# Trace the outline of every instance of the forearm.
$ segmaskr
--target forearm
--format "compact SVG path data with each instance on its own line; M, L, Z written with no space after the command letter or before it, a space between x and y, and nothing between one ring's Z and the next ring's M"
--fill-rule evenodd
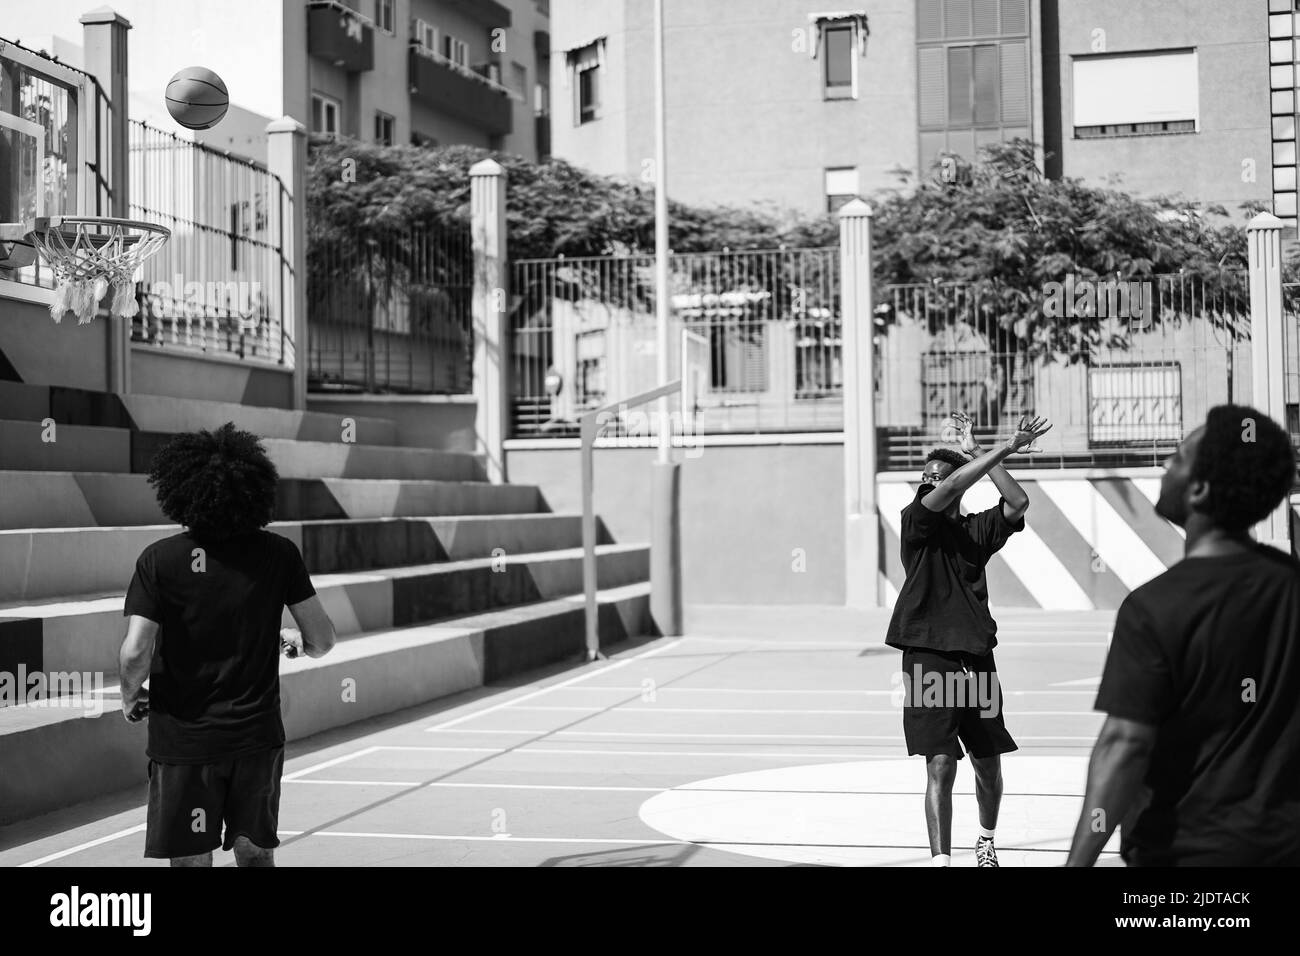
M1108 740L1098 740L1090 761L1085 797L1066 865L1080 867L1092 866L1117 826L1126 818L1133 806L1144 777L1149 757L1148 751L1124 739Z
M145 682L150 674L152 653L148 649L136 647L129 639L123 644L119 657L120 689L124 711L130 712L139 698Z
M982 453L978 457L957 469L945 479L944 485L951 488L958 494L963 493L995 468L1000 468L1001 462L1013 452L1008 445L1003 444L991 451Z
M1019 510L1028 506L1029 502L1028 495L1014 478L1010 475L1005 466L1000 463L991 468L988 474L993 483L997 488L1002 498L1014 509ZM983 454L983 447L978 447L975 453L979 455Z

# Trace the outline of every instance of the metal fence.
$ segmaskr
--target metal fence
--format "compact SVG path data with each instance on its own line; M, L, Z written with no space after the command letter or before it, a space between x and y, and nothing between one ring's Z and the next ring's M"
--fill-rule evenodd
M816 248L670 255L671 342L676 343L683 327L708 340L707 388L695 416L704 433L736 433L834 431L843 428L838 248ZM513 438L575 435L581 413L658 384L657 334L654 256L522 259L512 264L509 331ZM669 358L672 376L681 373L675 344Z
M1286 425L1296 446L1300 450L1300 283L1284 283L1283 290L1284 402L1286 409Z
M310 326L309 387L316 390L416 393L465 394L472 390L473 332L472 314L473 258L469 229L423 226L381 236L357 238L353 235L319 227L309 232L307 259Z
M878 298L877 314L887 323L877 337L877 423L880 428L880 466L882 470L918 469L928 449L937 443L950 412L963 410L975 421L977 435L1006 437L1022 414L1045 415L1055 427L1040 443L1041 453L1014 458L1015 467L1135 466L1160 464L1213 405L1228 401L1249 402L1252 390L1249 297L1245 273L1233 273L1212 284L1200 278L1177 275L1152 276L1144 291L1150 312L1129 314L1114 300L1097 299L1092 314L1033 319L1032 326L1002 306L1007 299L996 290L965 284L888 286ZM1064 328L1045 329L1047 322L1065 323Z
M284 320L292 297L291 238L292 200L279 178L259 164L226 154L137 121L129 123L129 217L169 227L172 239L143 266L139 313L132 321L132 339L163 347L208 351L292 365L294 348Z

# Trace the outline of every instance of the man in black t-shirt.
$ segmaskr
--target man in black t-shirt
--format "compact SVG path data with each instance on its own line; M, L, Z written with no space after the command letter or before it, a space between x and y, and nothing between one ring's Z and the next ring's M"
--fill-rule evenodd
M227 424L216 431L177 435L157 452L149 476L164 514L186 530L151 545L140 555L124 604L129 626L119 655L123 713L130 722L148 718L149 793L145 857L170 859L173 866L210 866L216 846L233 849L239 866L274 866L285 736L280 711L279 654L321 656L332 648L336 634L319 601L298 548L292 541L263 529L271 520L278 474L255 436ZM302 631L279 627L286 605Z
M901 515L901 559L906 575L889 624L886 643L903 650L901 681L904 731L909 753L927 757L926 821L933 862L938 866L950 865L952 798L957 762L963 757L962 744L969 751L975 771L980 830L975 849L979 867L998 867L994 839L1002 789L1000 754L1018 749L1004 725L1001 693L992 652L997 627L990 614L984 568L1013 532L1022 530L1029 497L1001 464L1005 458L1026 448L1052 427L1043 420L1022 418L1013 437L995 451L985 453L973 437L970 419L956 413L962 451L975 457L972 461L950 449L936 448L927 458L918 495ZM997 505L978 514L962 515L960 506L963 493L988 473L1003 496Z
M1108 714L1090 759L1086 793L1066 865L1092 866L1116 826L1121 826L1121 857L1132 866L1300 866L1300 580L1300 563L1286 553L1251 540L1250 529L1283 502L1296 480L1296 455L1287 432L1253 408L1223 404L1210 410L1206 424L1189 434L1166 464L1156 512L1186 530L1185 558L1129 595L1119 609L1095 707Z

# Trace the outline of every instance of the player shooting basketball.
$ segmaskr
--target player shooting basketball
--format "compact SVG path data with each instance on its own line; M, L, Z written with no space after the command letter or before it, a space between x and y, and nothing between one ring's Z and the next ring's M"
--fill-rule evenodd
M903 651L904 702L903 725L909 754L925 755L927 765L926 822L934 865L949 866L951 851L952 790L963 744L970 755L975 772L980 831L975 848L979 867L998 867L993 838L1002 794L1001 754L1018 749L1004 725L1001 694L992 651L996 643L996 624L989 612L984 567L1015 531L1022 530L1030 498L1001 464L1009 456L1023 451L1052 427L1043 419L1022 417L1014 434L1000 447L986 453L974 437L970 419L960 412L952 417L959 431L959 447L970 459L950 449L934 448L927 457L916 498L901 514L901 558L906 575L890 621L886 643ZM961 515L961 495L987 474L1002 494L997 505L977 514ZM922 692L926 686L941 689L937 696Z

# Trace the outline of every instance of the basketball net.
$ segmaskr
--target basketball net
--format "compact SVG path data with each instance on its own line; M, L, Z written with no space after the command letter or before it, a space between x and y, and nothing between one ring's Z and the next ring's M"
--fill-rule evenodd
M30 235L31 242L49 266L55 278L55 295L49 311L57 324L68 310L77 315L79 325L91 323L105 293L112 287L114 293L109 308L111 316L132 317L140 311L134 295L134 276L141 263L164 245L170 237L170 231L154 224L104 218L78 218L64 217L34 229Z

